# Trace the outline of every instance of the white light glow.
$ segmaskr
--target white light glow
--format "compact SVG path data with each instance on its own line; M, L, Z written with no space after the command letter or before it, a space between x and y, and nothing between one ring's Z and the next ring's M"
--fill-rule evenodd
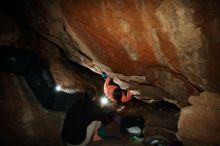
M57 91L61 91L61 89L62 89L60 85L57 85L55 89Z
M108 104L109 102L109 100L105 97L101 97L101 104L104 105Z

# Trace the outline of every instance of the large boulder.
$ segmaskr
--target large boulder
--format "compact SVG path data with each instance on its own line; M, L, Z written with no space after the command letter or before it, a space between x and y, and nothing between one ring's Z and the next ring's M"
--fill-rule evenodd
M220 145L220 137L219 139L220 131L220 95L218 94L211 93L207 92L203 92L198 96L192 96L189 98L189 102L193 105L181 109L180 117L178 123L178 137L183 141L186 146L195 146Z

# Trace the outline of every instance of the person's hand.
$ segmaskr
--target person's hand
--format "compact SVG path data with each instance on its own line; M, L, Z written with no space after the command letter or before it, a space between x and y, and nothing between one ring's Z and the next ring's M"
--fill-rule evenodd
M133 95L140 95L140 91L136 90L130 90L132 96Z
M103 72L102 72L101 76L102 76L104 80L106 80L108 76L107 73Z
M123 106L119 108L115 111L119 112L122 112L125 108L125 106Z

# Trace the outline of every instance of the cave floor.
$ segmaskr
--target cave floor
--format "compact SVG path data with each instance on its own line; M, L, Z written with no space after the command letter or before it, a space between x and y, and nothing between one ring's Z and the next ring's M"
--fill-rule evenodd
M138 143L131 139L131 138L128 133L125 133L120 131L120 124L116 121L118 120L114 120L113 122L107 125L103 126L103 128L108 136L107 138L103 138L103 140L96 142L92 142L92 140L88 146L141 146L145 145L142 143Z
M91 143L87 146L144 146L144 144L139 143L135 143L131 141L126 138L124 138L120 140L115 140L111 139L113 140L108 139L110 140L104 140L99 142L93 143Z

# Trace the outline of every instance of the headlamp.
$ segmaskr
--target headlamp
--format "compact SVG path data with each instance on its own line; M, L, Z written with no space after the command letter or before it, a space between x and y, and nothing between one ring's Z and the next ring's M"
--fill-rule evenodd
M55 90L57 91L61 91L62 89L62 87L60 85L56 85Z
M102 96L100 100L101 101L101 105L107 105L109 102L108 98L106 96Z

